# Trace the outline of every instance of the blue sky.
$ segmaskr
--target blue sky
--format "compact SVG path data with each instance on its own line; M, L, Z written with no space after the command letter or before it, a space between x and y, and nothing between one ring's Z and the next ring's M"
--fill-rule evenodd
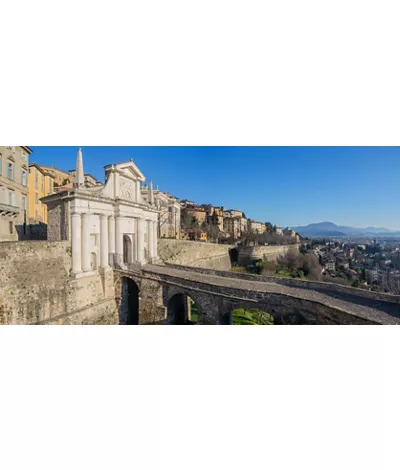
M392 229L400 229L400 147L88 147L82 146L85 173L91 173L100 180L104 181L104 168L106 164L128 161L131 157L147 178L164 191L168 191L179 198L193 200L198 203L209 203L243 210L247 217L284 226L306 225L314 222L331 221L339 225L366 226L380 226ZM33 147L31 162L55 166L69 171L75 167L77 147Z

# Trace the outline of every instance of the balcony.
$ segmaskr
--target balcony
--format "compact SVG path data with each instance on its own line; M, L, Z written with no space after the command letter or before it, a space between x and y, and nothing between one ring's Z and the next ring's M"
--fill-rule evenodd
M17 216L20 212L20 208L18 207L6 204L0 202L0 215L3 216Z

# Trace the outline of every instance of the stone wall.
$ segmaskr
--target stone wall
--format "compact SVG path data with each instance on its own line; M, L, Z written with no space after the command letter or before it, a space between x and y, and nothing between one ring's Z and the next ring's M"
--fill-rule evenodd
M53 202L47 203L48 211L48 216L47 237L48 241L52 241L69 240L69 222L70 218L69 209L69 203L66 201L62 201L60 202Z
M159 239L158 252L160 257L165 263L169 263L189 266L202 267L219 270L229 270L231 266L230 260L229 251L232 246L223 244L218 244L178 240L167 240Z
M278 257L285 254L290 250L292 250L299 254L299 245L284 245L280 246L267 246L245 247L239 247L239 264L243 266L247 265L253 261L259 259L267 258L267 260L276 263Z
M70 279L71 261L71 247L69 241L53 242L32 241L28 242L12 242L0 243L0 324L43 324L47 323L68 324L77 324L118 323L118 317L116 307L113 274L112 270L108 271L102 275L98 273L79 279Z
M232 279L239 279L253 281L257 281L273 283L289 287L300 288L317 292L326 293L339 299L347 300L351 297L355 297L364 299L367 306L373 306L379 302L383 302L396 305L400 304L400 296L370 291L363 289L329 283L314 281L309 281L294 279L290 279L244 273L216 270L206 268L190 267L168 264L172 268L190 272L196 272L200 274L215 275ZM400 316L400 305L398 308Z

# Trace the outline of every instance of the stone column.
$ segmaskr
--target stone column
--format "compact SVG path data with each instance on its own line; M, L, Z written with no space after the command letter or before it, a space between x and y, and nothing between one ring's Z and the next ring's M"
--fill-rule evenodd
M116 224L115 233L115 253L116 253L119 260L121 263L123 260L123 242L122 223L123 219L121 216L117 216L115 220Z
M82 244L81 237L82 225L81 214L77 213L73 213L71 217L72 223L71 221L72 238L71 236L72 242L72 274L78 274L82 272L81 253L82 255Z
M146 218L147 232L147 237L148 255L150 261L153 257L153 228L152 221L147 219Z
M91 216L88 212L82 215L82 268L84 272L91 272L91 262L90 231L91 233L90 220Z
M109 253L108 230L108 217L105 215L100 215L100 246L101 244L100 253L100 267L105 268L109 267L109 261L108 257Z
M115 249L115 220L114 216L110 216L108 219L108 239L109 247L108 249L110 254L115 254L116 250Z
M153 258L158 258L158 225L157 221L156 221L151 222L151 223L153 227L153 241L152 239L153 247Z
M138 247L137 260L139 263L143 263L145 261L144 256L144 223L145 223L144 219L138 217L137 222L137 241Z

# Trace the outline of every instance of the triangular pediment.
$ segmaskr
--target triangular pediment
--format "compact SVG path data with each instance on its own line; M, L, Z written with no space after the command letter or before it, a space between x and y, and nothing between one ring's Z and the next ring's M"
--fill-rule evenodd
M116 165L117 170L121 171L129 178L143 182L145 181L145 177L139 169L134 163L133 161L128 161L130 162L123 163Z

